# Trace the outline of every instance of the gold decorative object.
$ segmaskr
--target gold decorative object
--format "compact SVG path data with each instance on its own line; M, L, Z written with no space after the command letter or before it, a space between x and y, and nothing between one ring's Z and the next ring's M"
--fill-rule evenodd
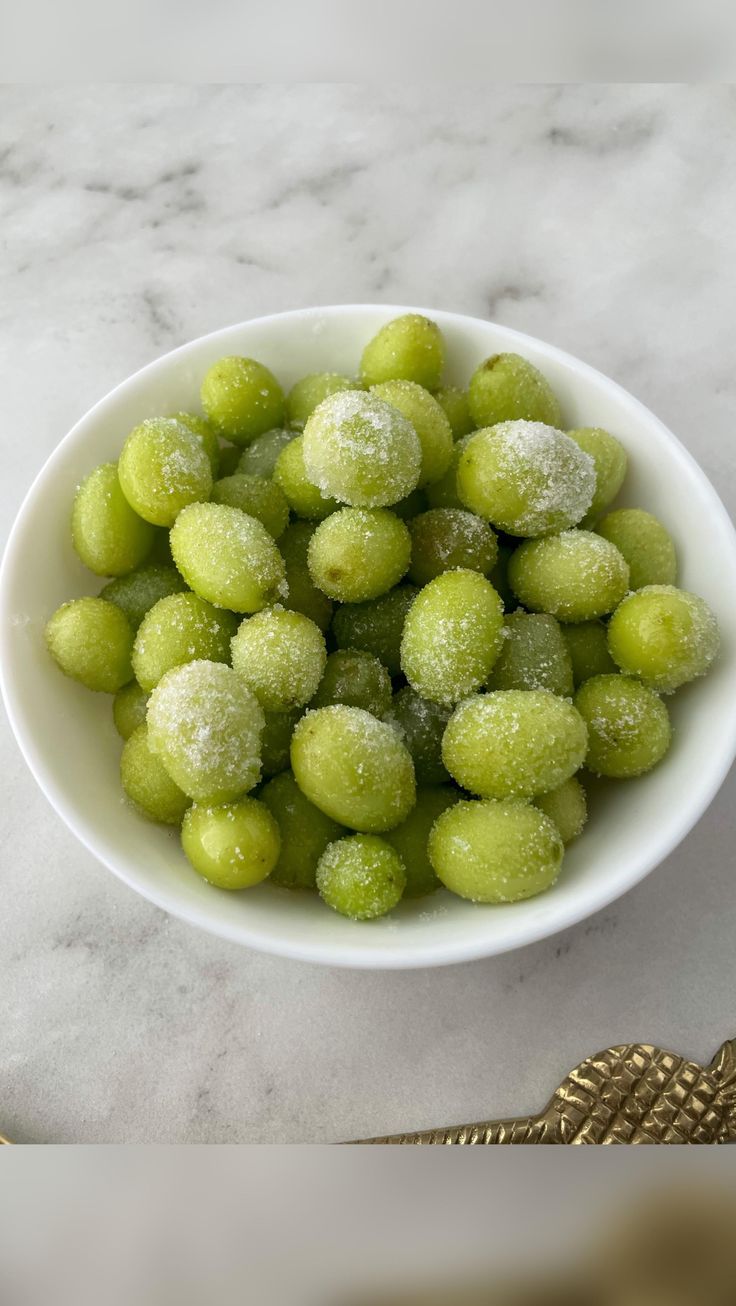
M617 1045L587 1059L571 1071L540 1115L506 1120L496 1120L356 1141L366 1144L464 1145L491 1144L709 1144L736 1141L736 1039L725 1042L707 1068L649 1044Z
M10 1140L1 1135L0 1136L0 1145L6 1144L10 1144Z

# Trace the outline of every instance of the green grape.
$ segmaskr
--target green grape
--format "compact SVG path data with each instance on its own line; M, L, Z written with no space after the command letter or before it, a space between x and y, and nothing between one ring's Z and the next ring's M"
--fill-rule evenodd
M513 553L518 544L516 540L512 542L509 538L497 539L497 557L496 562L489 575L489 579L500 596L507 613L513 612L519 605L508 581L508 564Z
M621 489L627 470L627 453L621 442L602 428L583 427L570 430L567 433L583 451L592 458L595 466L596 485L592 501L585 518L586 523L595 521L603 510L611 503Z
M241 469L241 462L248 450L243 451L242 447L230 444L219 444L219 463L218 474L222 477L233 475ZM255 468L242 468L245 471L255 471ZM258 436L256 440L264 438Z
M650 585L627 596L614 613L608 625L609 650L616 664L623 672L637 677L653 689L667 693L705 673L717 655L720 641L716 619L706 602L695 594L666 585Z
M322 679L310 704L313 709L340 703L361 708L381 719L391 706L392 686L389 673L376 657L366 651L357 649L341 649L329 654Z
M424 492L417 489L394 505L393 504L391 509L395 515L407 522L420 514L426 510L428 506L427 498Z
M452 709L423 698L408 684L395 694L387 720L396 726L413 760L417 780L420 784L431 785L443 784L450 778L442 760L442 739Z
M217 478L220 470L220 447L217 433L213 427L200 415L187 412L179 412L173 415L175 420L188 427L199 439L209 459L213 480Z
M429 837L429 858L440 881L455 894L474 902L501 904L530 898L550 888L558 878L564 851L561 837L555 823L535 806L515 802L486 800L457 802L436 820Z
M411 422L397 409L375 395L357 391L342 391L326 399L307 421L302 439L304 464L307 476L324 494L352 506L369 508L390 505L406 497L418 484L422 455L419 437Z
M286 399L286 413L289 424L293 429L302 430L307 420L323 400L335 393L350 390L358 390L362 388L359 382L334 372L325 372L306 375L294 384Z
M651 585L674 585L677 574L677 564L674 544L671 537L661 522L651 514L639 509L620 509L605 516L597 525L596 532L616 546L627 561L630 571L630 586L633 591Z
M418 436L421 448L421 464L418 484L421 488L440 480L447 471L452 459L454 445L452 429L445 413L435 398L420 385L408 380L392 380L373 387L371 393L402 413L410 422Z
M301 708L285 712L264 712L265 724L261 744L262 748L261 765L263 776L267 778L274 776L288 769L290 765L290 748L293 731L302 714Z
M133 732L145 722L147 706L149 695L134 679L118 690L113 698L113 718L116 730L123 740L129 739Z
M268 479L272 478L279 454L294 438L294 431L275 428L259 435L243 450L238 450L238 457L234 466L226 474L238 472L249 475L255 475Z
M255 697L230 667L218 662L194 661L168 671L151 694L147 714L150 746L177 784L196 802L215 803L227 802L252 789L259 780L261 737L264 726L263 712Z
M341 836L343 828L313 804L300 790L291 771L285 770L263 787L260 797L278 823L281 836L281 846L278 860L272 874L272 881L286 888L312 890L316 889L316 869L320 858L329 844Z
M131 507L146 521L159 526L171 527L182 509L188 505L209 499L213 482L210 462L199 438L183 423L174 419L156 418L146 420L134 429L125 441L118 464L118 475L122 490Z
M430 832L437 818L461 797L457 790L449 786L418 788L416 804L404 822L385 835L385 840L393 846L401 858L406 872L407 881L403 897L416 898L430 894L441 886L429 859L428 844Z
M499 423L520 420L543 423L558 429L561 425L561 413L558 401L545 377L527 360L514 353L501 353L490 357L481 363L471 378L468 395L470 413L477 427L490 427Z
M454 385L438 389L434 397L442 408L450 423L454 439L458 440L473 431L475 427L470 411L468 393Z
M618 670L609 653L607 630L602 622L596 620L575 624L565 623L561 628L571 661L575 689L589 677L603 674L614 673Z
M587 804L585 790L577 777L573 776L554 789L536 797L532 802L551 819L557 827L564 844L567 845L581 834L587 819Z
M171 594L158 601L145 616L137 632L133 648L132 667L138 682L148 693L156 686L166 672L177 666L197 660L208 660L214 662L230 662L230 642L237 628L237 618L231 613L218 609L193 592Z
M171 778L158 757L151 751L148 741L148 730L145 723L138 726L126 741L122 752L120 766L122 788L137 810L148 819L157 822L179 826L190 803L189 799Z
M289 521L289 505L280 487L272 481L248 474L238 473L215 482L212 492L212 501L234 507L259 520L273 538L278 539L283 533Z
M223 437L235 444L244 446L261 434L283 424L285 407L283 391L275 377L263 364L248 358L232 356L222 358L209 369L204 378L201 389L201 401L207 417Z
M443 476L437 481L426 487L426 496L430 508L463 508L457 489L457 472L460 459L474 433L472 432L457 441L454 445L450 462Z
M114 693L132 678L131 655L133 643L133 631L123 612L113 604L99 598L84 597L67 601L57 609L46 625L45 640L50 653L63 673L94 691Z
M116 463L107 463L98 467L88 475L78 488L74 501L71 526L73 546L80 559L92 571L101 576L122 576L139 566L150 553L154 542L154 528L131 507L121 488Z
M652 769L666 753L671 741L671 728L666 706L652 690L631 677L615 674L595 676L585 681L576 694L575 703L588 728L589 742L586 766L597 775L619 779L636 777Z
M401 673L400 649L406 615L419 591L415 586L404 584L396 587L375 601L357 604L347 604L338 608L333 616L332 631L338 647L363 649L377 657L393 677Z
M354 920L365 920L377 918L390 912L399 902L406 884L405 868L397 851L386 841L370 834L358 834L345 837L329 844L319 861L316 873L317 888L325 903L340 914Z
M285 588L285 563L276 545L262 523L238 509L224 504L209 503L193 505L183 510L171 531L171 547L177 567L192 590L215 605L242 613L256 612L283 596Z
M110 581L100 592L100 597L118 606L127 617L134 631L137 630L146 614L161 598L187 590L185 582L175 567L156 563L149 563L124 576Z
M577 523L589 508L595 489L595 468L592 458L564 433L541 423L514 421L479 431L472 435L459 460L457 472L457 492L464 506L510 534L523 537L544 535L563 530Z
M288 594L283 600L284 606L307 616L324 632L329 628L333 610L333 603L314 583L309 572L308 561L308 549L315 527L311 522L295 521L290 524L279 541L279 547L285 563Z
M467 696L484 683L502 646L503 612L500 598L487 580L474 571L458 570L439 575L422 589L407 614L401 646L401 667L409 682L419 695L438 703L451 704Z
M313 697L325 669L326 651L324 636L315 623L303 614L277 606L258 613L242 622L232 642L232 667L255 696L264 709L271 712L284 712L304 706Z
M219 888L234 891L248 888L260 883L269 876L277 862L280 846L280 834L276 820L266 806L257 799L246 797L220 806L194 805L186 813L182 826L182 847L193 869L209 883Z
M464 788L481 797L499 799L526 799L555 788L579 769L586 755L587 733L584 721L571 703L545 690L501 690L466 698L455 710L445 731L442 749L443 760L452 777Z
M367 344L362 354L360 371L363 384L369 386L395 379L406 379L421 385L429 390L438 389L444 365L444 345L439 327L431 320L416 314L406 314L387 322Z
M292 439L279 453L273 470L273 480L281 489L291 509L298 517L316 521L321 521L339 508L337 500L326 495L307 477L304 458L304 436L299 436Z
M380 833L397 825L407 816L415 801L414 769L410 755L393 728L361 709L342 705L335 705L308 712L297 725L292 738L291 757L294 776L302 792L321 810L341 824L363 832Z
M628 565L619 550L599 535L582 530L572 530L537 540L527 540L514 551L508 566L508 578L514 592L521 603L530 610L547 612L564 622L578 623L592 620L613 611L627 593L629 582Z
M573 692L572 663L560 626L554 617L544 614L515 613L506 617L504 625L504 640L500 654L492 669L487 683L489 688L495 690L546 690L564 697L571 697Z
M458 508L436 508L420 514L409 522L411 541L411 562L409 572L410 579L420 587L444 572L459 568L474 570L486 576L494 566L497 555L496 535L487 524L474 514Z
M407 526L389 510L381 509L343 508L318 525L308 546L308 565L313 581L327 595L342 602L352 603L375 599L396 585L408 568L411 552L411 540Z

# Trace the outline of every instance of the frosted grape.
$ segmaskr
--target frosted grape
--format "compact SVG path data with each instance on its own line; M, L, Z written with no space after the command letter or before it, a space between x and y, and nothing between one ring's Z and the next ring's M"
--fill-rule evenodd
M673 585L677 575L677 565L674 542L664 526L654 515L639 509L621 509L608 514L597 524L596 532L616 546L627 561L630 571L630 586L633 591L649 585Z
M220 471L220 447L218 435L213 426L204 418L200 415L187 412L179 412L174 415L174 419L186 426L198 437L209 459L213 480L217 477Z
M270 875L278 859L280 844L278 825L268 808L257 799L247 797L219 806L195 804L186 812L182 827L182 847L191 865L205 880L219 888L232 891L245 889L260 883Z
M286 770L263 787L260 797L278 823L281 839L279 857L272 873L272 881L287 888L311 890L316 889L316 871L318 862L328 845L343 834L343 827L319 809L302 793L290 771Z
M272 538L277 539L282 535L289 521L289 505L280 487L272 481L248 474L238 473L215 482L212 492L212 502L225 504L239 509L262 523Z
M521 419L532 422L540 422L559 429L562 422L559 403L548 381L531 363L515 353L501 353L487 358L477 369L471 379L468 392L470 413L477 427L490 427L500 423Z
M159 526L171 527L184 506L209 499L213 482L210 461L199 438L189 428L175 419L155 418L144 421L131 432L124 443L118 465L118 476L122 490L131 507L146 521Z
M386 669L375 656L365 651L357 649L343 649L329 654L322 679L310 704L313 709L340 703L361 708L380 718L384 716L391 705L392 693L391 679Z
M422 698L409 684L396 693L386 719L396 726L413 759L417 780L420 784L429 785L443 784L450 778L442 760L442 739L452 709Z
M575 703L588 728L589 740L585 766L598 775L619 779L634 777L651 770L667 752L671 739L671 727L666 707L653 691L631 677L619 675L601 675L586 680L576 694Z
M107 463L98 467L87 476L77 490L72 511L72 542L79 558L93 572L102 576L121 576L130 572L142 563L151 551L154 541L154 527L133 509L124 494L119 482L117 464Z
M444 704L457 702L480 687L486 680L502 646L503 612L500 598L489 582L475 571L457 570L439 575L422 589L407 614L401 646L401 667L409 682L422 697Z
M546 690L561 696L573 696L573 680L571 659L559 625L555 618L545 614L516 613L505 617L504 636L501 652L491 671L488 683L490 689L535 689Z
M285 586L285 563L275 543L261 522L237 509L223 504L208 503L189 506L181 513L171 531L171 548L177 567L192 590L215 605L242 613L255 612L282 597Z
M131 655L133 643L133 631L123 612L115 605L99 598L85 597L67 601L57 609L46 625L45 638L48 649L57 664L66 675L94 691L114 693L132 678Z
M113 700L113 718L116 730L123 740L127 740L137 728L145 722L149 694L133 679L117 691Z
M408 522L411 539L411 563L408 576L415 584L422 586L445 571L460 568L475 570L486 576L493 569L497 556L497 546L495 534L487 523L473 513L457 508L436 508L420 514Z
M442 408L450 423L454 439L458 440L474 430L475 426L470 412L468 395L466 391L454 386L443 387L436 391L434 397Z
M279 454L274 467L273 478L284 494L291 509L298 517L316 521L322 520L336 510L339 506L337 500L323 493L307 475L304 459L304 436L299 436L289 441Z
M100 592L100 597L118 606L127 617L134 631L138 629L146 613L161 599L169 595L186 591L186 584L174 566L155 563L149 563L124 576L110 581Z
M303 706L313 697L325 669L326 657L325 640L319 628L305 615L277 606L258 613L242 622L232 642L232 664L235 671L256 697L265 711L283 712Z
M628 461L626 451L621 442L602 428L583 427L570 430L568 434L582 450L592 458L595 466L596 483L593 498L586 516L586 521L594 522L616 496L621 488L626 474Z
M350 378L334 372L325 372L306 375L296 382L287 396L286 405L287 418L290 426L297 430L303 430L307 420L322 401L331 395L342 391L362 389L360 383Z
M407 882L403 897L414 898L430 894L441 886L429 859L428 844L430 832L437 818L460 798L458 790L448 786L418 788L416 805L403 823L385 834L385 840L393 846L400 856L405 869Z
M400 649L406 615L419 591L413 585L403 584L394 588L387 594L371 602L341 605L335 612L332 625L332 632L339 648L350 648L363 649L375 655L393 676L401 673Z
M565 846L581 834L587 819L587 803L584 787L574 775L554 789L538 796L533 800L534 804L555 823Z
M133 648L132 663L134 673L140 685L147 691L151 691L167 671L174 667L199 659L221 662L230 662L230 642L237 628L237 618L231 613L218 609L194 593L187 592L169 595L154 605L145 616L137 632Z
M324 494L352 506L369 508L390 505L406 497L418 485L422 454L419 437L412 424L400 411L375 395L359 391L344 391L327 398L308 419L303 434L303 457L307 476ZM293 446L288 446L281 460Z
M436 389L440 384L444 362L444 346L440 330L436 323L419 314L406 314L387 322L366 345L361 360L360 372L363 383L368 386L396 379L406 379L417 383L430 390Z
M201 392L202 405L209 420L226 439L238 445L245 445L264 432L283 424L285 409L283 392L277 380L265 366L253 359L235 356L221 358L208 370L202 383Z
M608 649L607 627L601 621L589 621L576 624L565 623L561 629L571 660L574 684L576 688L585 680L596 675L615 673L617 669Z
M401 578L408 568L411 552L411 539L405 523L386 509L366 509L344 508L330 516L317 527L308 547L308 567L314 583L331 598L350 603L374 599L390 590Z
M390 844L374 835L359 834L348 836L330 844L320 858L316 874L317 887L323 900L337 912L354 920L365 920L377 918L391 911L400 901L406 882L406 873L400 856Z
M296 521L291 523L279 541L279 548L285 563L287 594L283 601L285 606L292 610L304 613L324 632L329 626L333 609L332 601L313 583L308 566L308 547L316 526L310 522Z
M515 550L509 561L508 576L512 589L521 603L530 610L547 612L564 622L584 622L610 613L617 607L628 590L629 572L627 563L617 548L599 535L584 530L571 530L558 535L536 540L527 540Z
M636 676L653 689L667 693L705 673L717 655L719 647L719 634L716 619L706 602L695 594L666 585L650 585L627 596L613 614L608 627L609 650L616 664L625 673Z
M122 752L120 764L121 783L125 793L139 812L152 821L179 826L191 801L169 775L159 758L151 751L148 741L148 731L145 723L138 726L127 740Z
M371 393L402 413L414 428L421 446L421 462L418 485L424 487L441 479L451 463L454 445L452 429L444 411L433 396L421 386L407 380L393 380L373 387Z
M553 821L535 806L515 802L486 800L458 802L437 818L429 837L429 857L436 873L445 886L460 897L476 902L501 904L530 898L550 888L558 878L563 856L563 842Z
M238 472L249 475L254 475L268 479L272 478L279 453L296 437L293 431L279 428L275 428L259 435L243 450L238 449L234 467L225 471L223 468L222 475L228 475Z

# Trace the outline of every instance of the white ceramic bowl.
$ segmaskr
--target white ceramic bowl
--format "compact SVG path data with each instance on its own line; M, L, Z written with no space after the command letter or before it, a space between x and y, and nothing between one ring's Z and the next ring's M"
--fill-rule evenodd
M508 328L463 316L430 310L358 305L302 310L250 321L201 338L161 358L122 383L81 419L48 460L26 497L9 540L0 578L2 684L9 718L28 765L52 805L83 844L128 885L164 909L218 935L266 951L333 965L373 968L436 966L503 952L552 934L599 910L639 881L683 839L714 797L736 753L736 687L733 680L736 639L736 536L723 506L701 469L674 436L643 406L613 382L566 353ZM482 358L501 350L521 352L547 375L561 401L567 425L596 424L615 432L630 452L630 470L621 502L645 507L663 519L675 537L681 565L680 583L704 596L721 619L724 649L711 675L679 692L670 702L676 730L672 751L654 772L635 782L612 784L594 795L592 817L583 837L568 850L559 884L536 899L502 907L474 906L442 891L429 899L402 904L389 918L361 925L339 917L310 895L294 894L267 884L234 896L206 885L187 865L175 834L141 820L122 800L118 776L120 742L113 728L109 696L89 693L56 671L43 645L43 627L50 613L67 597L98 591L101 584L81 567L70 545L69 512L76 484L94 465L116 458L127 432L146 416L195 408L204 371L222 354L241 354L259 357L288 386L306 372L329 369L355 373L364 342L388 319L407 310L425 312L439 322L448 345L448 381L464 384Z

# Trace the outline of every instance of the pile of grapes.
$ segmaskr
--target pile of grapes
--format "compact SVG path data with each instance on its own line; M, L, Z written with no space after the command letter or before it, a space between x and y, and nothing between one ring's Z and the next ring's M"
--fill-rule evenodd
M547 890L559 876L564 845L580 834L587 816L581 768L616 781L640 775L663 759L672 735L664 695L705 672L719 649L717 623L703 599L676 587L676 552L665 526L642 508L607 510L623 483L628 458L619 440L599 427L564 431L559 403L546 379L523 357L500 353L480 363L466 391L442 385L444 344L437 324L416 314L389 321L363 350L359 381L331 372L305 376L285 395L271 371L251 358L225 357L209 368L201 388L203 415L184 412L146 419L128 435L118 461L95 468L79 487L72 511L72 543L85 566L109 580L98 595L65 602L47 623L46 644L61 670L90 689L112 693L115 726L124 740L120 780L135 810L154 821L180 826L182 847L194 870L220 889L241 890L267 878L290 889L317 890L329 906L352 919L369 920L443 885L463 898L482 903L509 903Z

